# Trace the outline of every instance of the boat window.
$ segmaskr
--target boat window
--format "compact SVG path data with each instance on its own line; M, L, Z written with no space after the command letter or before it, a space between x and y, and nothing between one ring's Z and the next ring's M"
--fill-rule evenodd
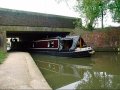
M63 45L63 49L65 49L66 50L71 48L73 41L74 40L64 40L62 41Z
M87 46L83 39L81 37L78 41L77 46L78 47L82 48Z
M50 48L54 47L54 41L49 41L48 44L49 49Z

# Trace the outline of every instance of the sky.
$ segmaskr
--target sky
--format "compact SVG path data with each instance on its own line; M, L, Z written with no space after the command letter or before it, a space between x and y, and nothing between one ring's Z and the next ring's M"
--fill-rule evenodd
M13 9L18 10L29 11L43 13L51 14L60 15L72 17L79 17L79 14L73 9L76 3L76 0L68 0L67 4L64 0L62 0L64 1L59 3L55 1L58 1L56 0L0 0L0 7L3 8ZM120 26L120 24L114 23L112 22L111 15L109 14L105 16L104 21L104 25L107 26ZM101 27L100 22L100 20L96 26L98 27ZM84 23L84 18L83 21Z
M69 0L68 5L63 1L64 2L58 3L57 1L53 0L0 0L0 7L12 9L22 10L26 11L30 11L44 13L53 14L66 16L77 17L79 16L73 9L72 7L75 5L75 0Z

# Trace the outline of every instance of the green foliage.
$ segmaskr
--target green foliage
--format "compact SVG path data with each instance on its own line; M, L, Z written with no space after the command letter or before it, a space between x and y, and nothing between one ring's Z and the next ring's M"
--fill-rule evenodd
M89 30L93 30L94 28L94 26L93 25L96 20L100 17L101 17L101 11L102 13L105 9L106 11L106 5L107 3L105 1L101 0L79 0L77 6L76 7L76 11L80 13L81 15L82 16L83 16L87 19L86 26Z
M104 27L103 24L103 18L106 13L106 11L110 10L112 17L112 18L114 21L119 23L120 21L120 0L76 0L77 2L77 4L75 8L78 13L80 14L80 17L85 19L85 21L81 23L82 26L82 23L85 23L85 28L88 30L92 31L94 29L95 25L95 22L99 19L97 18L101 18L101 22L102 28ZM77 22L74 22L77 27L79 26L79 22L75 21ZM61 2L61 1L65 1L66 2L70 0L55 0ZM82 27L83 29L83 26Z
M7 55L6 53L0 50L0 64L3 62Z
M112 17L115 22L120 22L120 0L111 0L109 6L110 12L111 10Z
M82 22L81 18L79 18L77 19L72 23L76 26L75 27L83 28L82 27Z

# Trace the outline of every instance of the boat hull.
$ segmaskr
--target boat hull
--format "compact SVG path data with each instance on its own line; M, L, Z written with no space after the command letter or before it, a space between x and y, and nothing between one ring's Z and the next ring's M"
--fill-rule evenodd
M55 56L68 57L76 58L85 57L90 57L91 55L89 52L89 51L76 52L72 51L31 51L34 52L42 54L43 54L47 55L45 54Z

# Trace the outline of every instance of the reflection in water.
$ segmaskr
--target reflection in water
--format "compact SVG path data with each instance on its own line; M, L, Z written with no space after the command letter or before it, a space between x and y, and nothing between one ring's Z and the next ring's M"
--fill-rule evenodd
M76 65L72 64L74 65L66 64L58 64L49 62L39 61L38 59L37 63L38 61L39 68L41 68L47 70L48 70L55 73L59 73L66 76L71 76L79 78L81 78L81 75L83 75L86 68L87 69L91 69L91 67L89 66Z
M36 54L32 54L33 57L36 63L40 69L46 79L50 85L53 89L120 89L120 74L119 70L120 66L120 54L116 53L112 53L108 52L107 53L103 52L97 52L94 56L86 58L71 58L59 57L42 55Z

